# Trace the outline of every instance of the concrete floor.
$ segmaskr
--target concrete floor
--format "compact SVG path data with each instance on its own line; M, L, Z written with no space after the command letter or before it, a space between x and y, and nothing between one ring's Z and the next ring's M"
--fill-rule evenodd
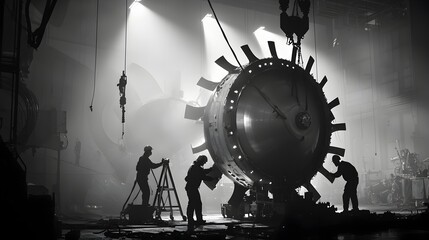
M183 220L180 214L174 214L174 220L170 219L169 213L162 214L162 221L154 223L129 225L119 220L119 216L104 217L100 219L95 216L84 216L77 218L63 217L59 219L62 224L62 235L57 239L81 239L83 240L102 239L173 239L177 240L184 239L277 239L275 230L269 225L249 219L239 220L229 218L225 218L219 213L209 213L203 216L207 222L205 225L197 227L192 234L187 234L187 222ZM398 228L394 226L375 230L368 231L364 229L354 231L351 233L339 231L334 233L320 235L316 233L312 234L307 232L302 234L291 236L290 239L335 239L339 240L382 239L396 240L403 239L429 239L429 224L426 229L409 227L405 228ZM425 208L412 206L403 207L384 205L361 205L360 209L379 215L390 212L398 216L409 216L421 214ZM334 205L338 208L338 212L342 212L341 206ZM283 235L280 239L284 239Z

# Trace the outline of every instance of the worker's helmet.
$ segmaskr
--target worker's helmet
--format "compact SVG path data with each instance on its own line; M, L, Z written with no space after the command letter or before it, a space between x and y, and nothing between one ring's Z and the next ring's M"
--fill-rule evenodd
M144 147L144 152L152 151L153 148L150 146L148 145Z
M340 162L340 156L336 155L335 154L332 158L332 162L336 165Z
M200 155L196 160L197 163L202 163L203 164L207 163L208 159L207 160L207 156L203 155Z

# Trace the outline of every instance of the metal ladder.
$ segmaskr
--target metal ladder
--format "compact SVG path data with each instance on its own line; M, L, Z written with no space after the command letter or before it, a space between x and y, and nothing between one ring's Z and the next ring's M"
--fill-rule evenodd
M157 184L157 188L156 192L152 206L156 207L155 208L155 215L156 213L155 220L161 220L161 212L170 212L170 219L174 221L173 210L179 210L184 222L186 221L186 217L183 213L178 195L176 189L169 165L169 161L166 161L163 166L161 173L160 178ZM177 205L172 205L172 198L170 191L173 191L176 201ZM164 192L167 192L166 196L164 196Z

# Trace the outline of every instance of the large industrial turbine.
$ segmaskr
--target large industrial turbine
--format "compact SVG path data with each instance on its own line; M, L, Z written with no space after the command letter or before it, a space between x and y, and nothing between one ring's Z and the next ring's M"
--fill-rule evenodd
M328 152L344 156L344 149L329 145L332 132L346 129L345 124L331 124L335 117L330 110L339 104L338 97L328 103L322 89L327 81L326 76L318 83L310 73L314 60L311 56L306 65L305 69L296 64L297 49L295 47L290 61L278 58L275 47L274 42L268 42L269 47L272 57L258 60L247 45L241 47L250 62L242 68L232 65L223 56L216 60L217 64L229 72L218 84L203 78L199 80L198 85L214 92L205 107L194 107L188 105L185 114L185 118L204 121L204 129L205 143L192 149L194 153L207 149L220 172L238 184L246 188L250 188L256 183L285 185L292 189L304 186L310 191L316 192L314 188L310 185L310 181L318 171L328 177L327 172L322 165Z

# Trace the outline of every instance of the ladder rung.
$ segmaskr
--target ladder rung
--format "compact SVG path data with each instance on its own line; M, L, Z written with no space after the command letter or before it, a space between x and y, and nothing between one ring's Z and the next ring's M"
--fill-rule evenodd
M171 212L171 210L160 210L157 212ZM179 209L177 210L172 210L175 211L179 211Z
M161 209L164 210L167 208L171 208L169 207L174 208L178 208L181 206L166 206Z

